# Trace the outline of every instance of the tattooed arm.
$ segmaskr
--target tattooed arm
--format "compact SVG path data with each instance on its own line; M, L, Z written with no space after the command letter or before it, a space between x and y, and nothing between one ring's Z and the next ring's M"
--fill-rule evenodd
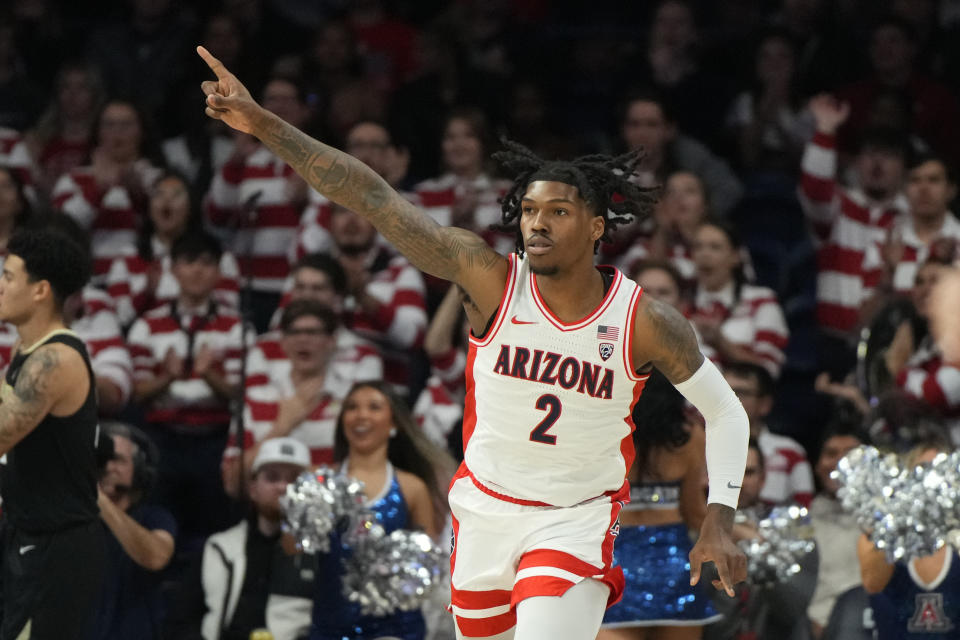
M488 318L499 303L509 264L478 236L466 230L440 226L424 212L413 206L364 163L349 155L312 138L258 105L238 79L201 46L197 51L217 76L217 81L206 81L201 85L206 97L206 114L239 130L254 135L299 173L311 186L331 200L360 214L372 222L379 232L418 268L435 276L456 282L466 289Z
M639 301L635 317L632 354L634 364L638 370L655 366L672 384L678 384L690 378L702 365L704 358L701 352L695 335L689 321L671 306L655 299L648 295L642 295Z
M71 349L62 349L56 345L46 345L40 347L26 359L13 387L4 383L0 392L0 455L5 454L32 431L49 412L65 399L71 399L81 390L86 398L86 390L75 382L78 369L75 360L83 364L79 356ZM87 376L84 365L82 376Z

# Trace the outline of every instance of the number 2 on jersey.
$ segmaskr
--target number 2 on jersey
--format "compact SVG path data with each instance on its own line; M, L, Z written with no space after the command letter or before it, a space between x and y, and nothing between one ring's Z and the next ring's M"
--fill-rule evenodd
M530 441L552 445L556 444L557 435L549 434L548 431L560 417L562 410L562 406L559 398L551 394L544 394L538 398L534 406L540 410L549 411L543 419L531 432L529 437Z

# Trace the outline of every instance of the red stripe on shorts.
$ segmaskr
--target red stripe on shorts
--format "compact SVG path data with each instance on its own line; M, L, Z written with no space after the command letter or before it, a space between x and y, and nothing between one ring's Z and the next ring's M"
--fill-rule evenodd
M545 596L561 596L576 584L568 579L551 576L532 576L520 580L515 583L513 591L512 603L514 607L522 601L530 597Z
M508 590L494 590L476 591L456 589L451 587L451 601L453 605L462 609L479 610L502 606L510 604L512 591Z
M603 574L603 569L592 565L570 554L561 551L550 549L538 549L525 553L522 557L518 567L518 571L528 568L546 566L564 570L582 577L592 577Z
M467 618L459 616L455 616L456 623L462 635L466 637L475 637L480 638L494 636L504 632L515 626L516 622L516 615L513 609L500 615L484 618Z

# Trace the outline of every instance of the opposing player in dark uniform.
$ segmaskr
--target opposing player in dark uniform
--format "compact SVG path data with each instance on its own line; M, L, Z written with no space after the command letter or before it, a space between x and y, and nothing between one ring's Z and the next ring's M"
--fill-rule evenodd
M60 231L35 229L19 231L9 240L0 283L0 319L16 326L20 338L0 392L0 454L6 458L0 477L5 525L2 562L3 612L0 640L27 638L35 640L78 638L84 636L101 583L105 547L98 515L96 441L98 436L97 407L94 379L84 342L65 327L62 312L65 299L81 290L90 275L90 259L84 249Z

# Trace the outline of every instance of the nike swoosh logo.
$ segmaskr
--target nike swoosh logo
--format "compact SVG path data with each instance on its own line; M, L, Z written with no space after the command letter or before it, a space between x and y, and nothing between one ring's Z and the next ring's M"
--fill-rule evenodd
M19 547L19 551L20 555L23 555L34 549L37 545L27 545Z
M526 321L518 320L516 315L511 318L511 322L514 324L521 325L526 325L537 324L536 322L532 321Z
M732 482L728 481L727 486L728 488L733 489L738 489L742 488L742 485L734 485Z

